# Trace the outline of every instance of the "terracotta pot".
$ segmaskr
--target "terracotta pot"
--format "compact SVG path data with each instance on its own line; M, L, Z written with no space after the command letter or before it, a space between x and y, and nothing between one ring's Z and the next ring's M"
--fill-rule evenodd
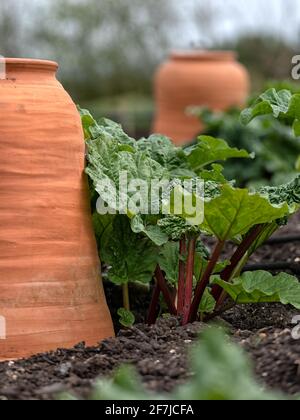
M58 66L53 62L17 59L6 59L6 80L0 80L0 308L1 326L6 320L6 339L0 339L0 359L14 359L62 347L70 347L84 340L88 346L114 335L111 320L100 281L100 263L97 253L95 239L92 229L87 184L84 169L85 162L83 134L79 115L71 99L57 80L55 74Z
M214 110L224 110L232 106L243 106L248 95L250 86L248 73L244 67L237 62L233 52L205 52L174 53L168 61L159 68L155 80L155 92L157 113L153 129L154 132L169 136L175 143L180 145L192 140L203 128L198 119L188 114L188 108L195 106L206 106Z

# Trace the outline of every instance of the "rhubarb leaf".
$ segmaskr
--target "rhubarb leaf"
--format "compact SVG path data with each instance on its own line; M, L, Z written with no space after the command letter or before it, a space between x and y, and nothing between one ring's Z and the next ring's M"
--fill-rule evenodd
M231 148L226 141L212 137L206 136L200 136L198 140L197 144L191 147L186 150L188 161L190 165L191 169L197 173L202 170L207 166L219 161L225 161L231 158L250 158L254 156L250 154L245 150L239 150L236 148Z
M221 241L225 241L231 239L235 239L237 236L246 234L252 227L259 224L270 223L275 220L282 218L289 213L288 204L276 205L272 205L268 199L258 194L251 193L246 189L235 189L228 185L224 185L221 189L221 194L217 197L205 203L204 222L200 227L209 234L213 234Z
M167 281L172 285L176 286L178 285L179 269L179 242L169 242L162 247L160 251L159 260L159 266L165 273Z
M198 236L200 233L199 227L193 226L186 222L183 218L171 215L159 220L158 223L159 226L162 230L168 237L171 241L180 241L184 235L189 236Z
M101 215L96 212L95 211L92 217L93 225L93 226L98 246L100 253L102 246L103 239L105 236L105 231L110 230L115 217L114 215Z
M217 164L213 164L211 170L203 170L200 175L202 180L207 181L212 181L220 184L224 184L228 183L228 181L223 174L224 168L222 165Z
M152 218L140 215L136 215L131 221L131 228L134 233L144 233L153 243L159 247L167 243L169 239L167 234L163 231L159 225L155 224L155 220L153 220L154 224L151 224Z
M94 140L101 136L108 136L122 144L126 144L132 146L136 144L135 140L129 137L123 130L120 124L104 118L97 122L93 117L89 111L84 109L78 108L81 118L85 136L85 140Z
M136 144L137 151L138 150L146 153L148 157L154 160L167 169L171 174L172 172L178 176L181 169L188 177L196 175L192 172L188 172L188 167L187 158L182 148L178 148L174 145L170 139L164 136L155 134L148 138L140 139Z
M203 315L212 313L215 309L216 305L216 301L208 289L206 289L202 298L199 309L199 313Z
M241 120L243 124L247 125L255 118L259 116L264 115L273 114L274 118L278 118L282 113L285 114L289 111L290 104L292 97L292 93L287 90L276 91L276 89L272 88L261 95L258 99L252 106L242 112L241 116Z
M117 313L120 318L119 320L120 324L126 328L132 328L135 323L135 317L133 313L123 308L120 308Z
M254 119L259 116L272 115L276 118L290 125L294 130L296 136L300 136L300 94L292 94L290 91L285 89L278 91L276 89L272 88L261 95L254 103L251 107L243 111L241 115L241 122L245 125L249 124Z
M112 282L119 285L131 282L149 283L152 279L158 260L158 254L157 247L151 241L144 237L133 233L130 224L130 220L125 216L116 216L111 226L105 232L102 242L101 256L104 263L109 266L108 277Z
M218 278L214 282L223 288L237 304L263 303L274 302L279 302L285 305L289 304L300 310L300 283L296 277L283 273L273 276L269 272L261 271L244 273L241 277L237 278L231 283L227 283Z
M290 213L293 213L298 210L300 203L300 175L291 182L287 184L276 187L265 187L260 189L260 194L266 196L272 204L276 205L280 205L283 203L287 203L290 207Z
M126 214L128 211L128 200L133 199L139 190L129 191L125 201L119 195L120 182L124 182L126 187L137 180L142 180L147 188L151 189L151 181L156 180L167 180L169 176L168 171L157 162L148 157L145 152L132 152L120 147L118 140L113 138L108 133L104 133L96 139L87 141L87 152L88 166L86 171L94 183L94 187L104 202L112 209ZM146 195L147 201L142 203L147 213L149 210L148 194Z

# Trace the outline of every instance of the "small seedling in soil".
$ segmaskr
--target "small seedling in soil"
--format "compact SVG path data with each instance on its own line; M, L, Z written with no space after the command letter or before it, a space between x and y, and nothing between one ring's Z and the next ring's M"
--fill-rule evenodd
M162 296L168 313L179 316L183 325L201 319L211 319L236 304L280 302L300 309L300 284L296 278L285 273L274 276L265 271L243 272L251 255L260 247L298 211L300 203L300 176L290 183L277 187L265 187L254 190L237 188L234 181L225 179L220 162L232 159L254 159L253 155L244 150L233 149L223 140L201 135L196 144L186 148L176 148L167 137L156 135L136 141L125 134L119 125L107 120L95 121L88 111L81 111L82 121L86 139L88 167L86 171L90 178L94 225L101 259L108 267L108 279L114 283L123 286L124 310L129 311L128 282L148 284L155 281L148 320L150 324L155 322L163 307L160 303ZM140 179L151 190L151 180L168 181L170 196L166 212L166 199L160 196L157 214L151 215L124 207L124 198L118 188L114 191L103 187L103 180L108 181L109 185L118 185L120 173L126 171L128 180ZM270 114L291 124L298 135L300 124L300 95L293 95L287 91L270 90L261 96L253 107L243 112L241 121L248 124L253 118L263 114ZM184 180L191 180L193 186L199 178L205 181L203 196L199 197L197 188L191 188L187 194L193 203L200 198L204 204L204 216L201 220L188 214L175 211L183 197L178 194L178 185ZM229 243L236 244L230 260L224 260L223 253ZM208 236L213 237L216 242L211 252L204 246L203 239ZM101 205L110 209L109 214L100 214L95 207L100 198ZM150 208L151 193L149 193L146 208ZM131 200L137 192L129 190Z
M120 308L118 311L118 315L120 318L119 323L126 328L131 328L135 323L135 317L133 313L123 308Z

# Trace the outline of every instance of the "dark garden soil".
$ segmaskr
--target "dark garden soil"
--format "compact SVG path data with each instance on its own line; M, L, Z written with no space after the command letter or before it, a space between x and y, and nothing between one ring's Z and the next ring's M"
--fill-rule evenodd
M191 374L188 368L188 350L197 338L199 332L206 326L198 323L181 328L175 318L161 320L154 326L150 327L144 324L145 312L137 309L147 307L149 292L142 288L134 291L134 299L138 325L132 329L119 332L117 338L106 340L95 348L87 348L82 344L71 350L59 350L55 352L36 356L29 359L16 362L0 363L0 400L54 399L64 391L71 392L79 397L87 398L90 394L93 384L98 377L109 376L120 364L129 363L135 365L142 378L143 382L148 389L159 392L169 392L175 387L187 381ZM291 333L293 316L300 314L292 308L276 305L255 305L234 308L225 315L222 320L230 329L234 340L241 345L251 357L258 380L271 389L283 391L291 395L300 394L300 340L293 339ZM251 261L251 264L261 264L279 262L300 264L300 242L295 241L290 243L268 245L262 248ZM106 290L109 305L112 309L114 320L117 327L116 309L121 306L121 290L107 285ZM300 234L300 216L278 234L280 236Z

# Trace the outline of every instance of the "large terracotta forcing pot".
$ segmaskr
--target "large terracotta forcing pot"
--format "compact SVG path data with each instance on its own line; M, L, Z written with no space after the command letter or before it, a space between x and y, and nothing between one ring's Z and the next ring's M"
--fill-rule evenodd
M84 170L85 161L83 136L80 119L74 104L55 77L57 64L52 62L17 59L6 59L6 78L0 81L0 328L0 360L18 358L60 347L70 347L84 340L87 345L94 345L102 339L113 335L112 323L100 281L100 264L92 230L87 186Z
M249 77L245 68L237 62L234 52L209 52L197 52L174 53L169 60L160 67L155 78L156 114L153 131L169 136L175 143L180 145L191 141L203 128L198 118L188 114L188 108L195 106L205 106L215 110L224 110L232 106L243 106L249 93Z

